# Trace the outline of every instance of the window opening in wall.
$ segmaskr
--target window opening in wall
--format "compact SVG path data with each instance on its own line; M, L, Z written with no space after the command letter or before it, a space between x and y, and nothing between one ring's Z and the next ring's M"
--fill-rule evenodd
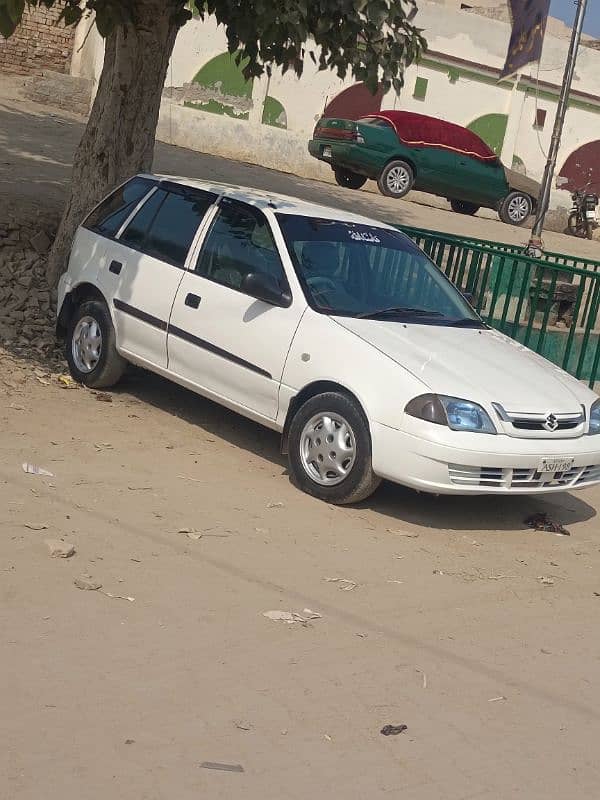
M428 84L428 79L420 77L417 77L415 83L413 94L414 99L424 100L426 96Z

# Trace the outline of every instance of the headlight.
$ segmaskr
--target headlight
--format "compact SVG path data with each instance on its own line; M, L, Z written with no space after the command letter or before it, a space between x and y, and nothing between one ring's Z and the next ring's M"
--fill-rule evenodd
M497 433L495 427L486 411L478 404L458 398L432 394L425 394L411 400L405 408L405 412L410 415L423 420L447 426L452 430L493 434ZM600 432L600 400L597 409L598 430L593 432Z
M600 434L600 399L595 401L591 408L590 414L589 431L588 430L589 435Z

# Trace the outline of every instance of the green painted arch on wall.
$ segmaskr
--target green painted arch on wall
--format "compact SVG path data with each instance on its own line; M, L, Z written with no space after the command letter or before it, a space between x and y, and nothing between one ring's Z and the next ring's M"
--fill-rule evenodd
M526 166L523 160L516 154L514 154L512 160L512 168L513 170L525 175L527 174Z
M284 107L280 101L271 96L266 96L263 107L262 124L268 125L282 129L287 129L287 115Z
M239 97L252 98L253 81L245 79L242 71L248 59L242 60L238 65L236 61L236 54L225 52L216 56L204 64L196 74L192 82L211 89L219 89L224 94Z
M509 117L505 114L486 114L477 118L470 123L467 128L478 135L500 157L506 132Z
M213 94L205 99L184 102L186 106L207 112L230 116L237 119L248 120L249 112L239 107L235 101L238 97L242 102L242 106L248 107L248 101L252 100L253 80L245 80L243 70L246 62L242 59L238 65L235 53L224 52L211 59L203 65L193 78L192 83L197 84Z

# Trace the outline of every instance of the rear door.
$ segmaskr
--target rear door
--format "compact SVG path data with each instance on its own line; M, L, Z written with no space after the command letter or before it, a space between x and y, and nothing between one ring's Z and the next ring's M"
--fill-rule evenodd
M123 226L150 192L157 184L157 180L143 177L134 177L119 187L99 204L88 216L77 232L72 249L69 269L76 265L77 269L74 277L77 283L88 282L99 285L110 304L112 300L114 281L106 281L108 271L107 252L111 241L115 239Z
M112 282L111 293L119 349L139 362L167 368L167 327L173 301L184 272L189 250L207 211L217 198L215 194L169 182L162 182L145 200L108 249L106 283Z

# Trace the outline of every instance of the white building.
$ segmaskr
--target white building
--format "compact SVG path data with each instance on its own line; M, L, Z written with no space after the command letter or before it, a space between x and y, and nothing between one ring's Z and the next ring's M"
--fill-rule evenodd
M541 64L530 67L515 79L498 82L510 35L507 7L496 0L478 0L478 9L458 0L420 1L416 22L428 40L428 50L418 65L411 66L405 74L405 85L400 94L372 97L362 85L340 80L331 73L317 71L308 59L302 79L278 73L246 83L227 50L224 28L218 28L214 19L190 21L179 34L167 77L158 132L159 140L292 172L303 176L330 179L329 168L308 156L307 145L316 121L332 103L330 114L358 117L377 107L406 109L446 119L474 129L495 149L507 166L514 166L539 180L546 160L571 31L558 20L549 20ZM558 172L571 179L567 188L584 185L591 176L600 192L600 48L600 44L586 36L579 55L558 161ZM97 81L102 65L103 45L95 31L86 38L88 23L83 22L77 32L71 73ZM564 191L554 195L552 204L569 205Z

